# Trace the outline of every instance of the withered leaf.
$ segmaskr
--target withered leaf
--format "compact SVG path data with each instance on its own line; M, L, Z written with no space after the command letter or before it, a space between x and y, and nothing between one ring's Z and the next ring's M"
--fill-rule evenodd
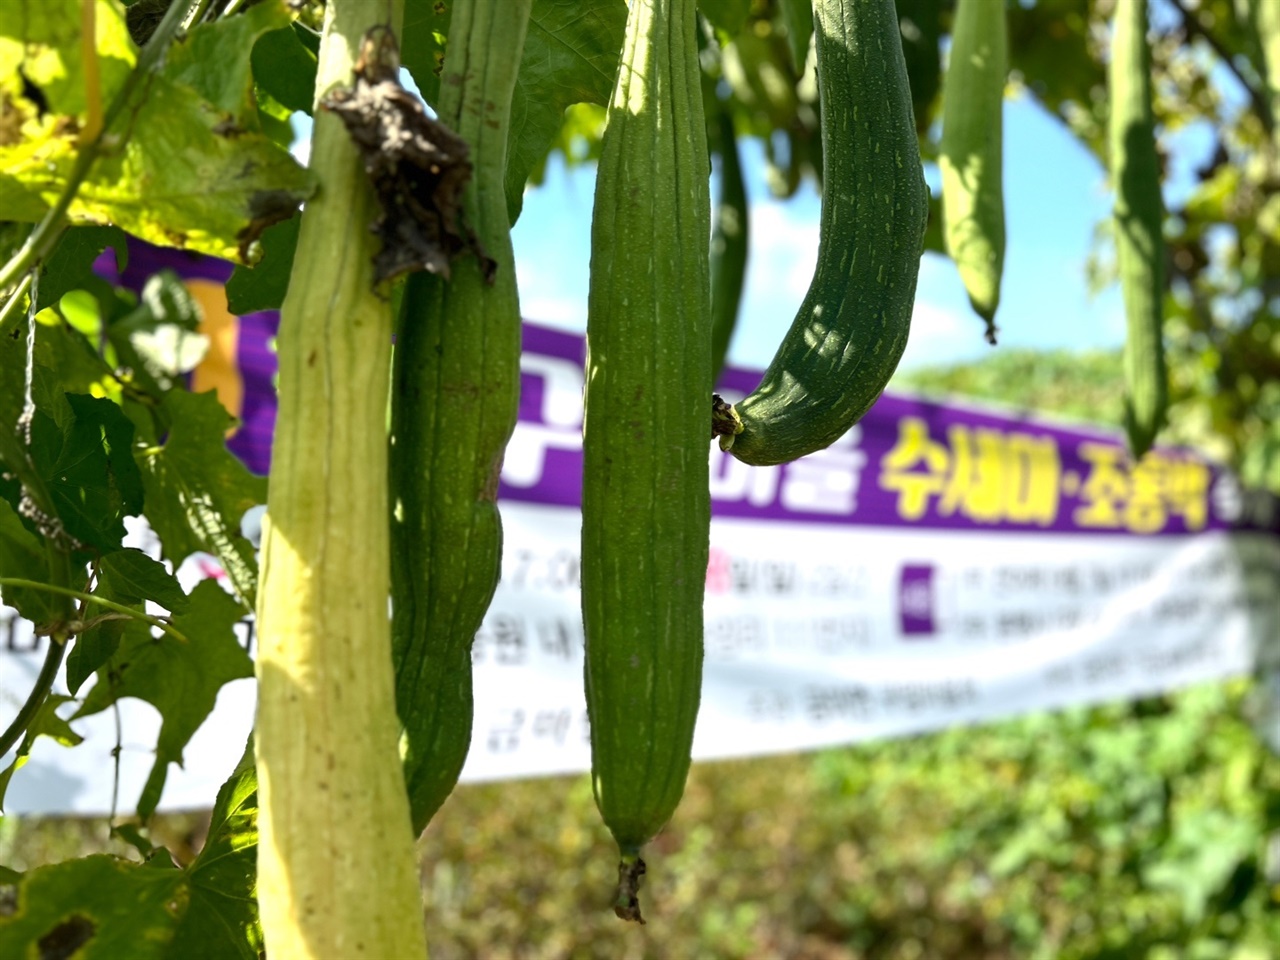
M381 214L370 227L383 243L373 263L380 283L407 272L423 269L449 278L451 259L470 251L480 260L485 277L491 281L497 267L463 220L462 194L472 172L468 143L426 113L420 101L401 86L398 78L399 54L394 35L386 28L375 28L364 36L353 88L333 90L320 104L340 117L360 152L365 169L380 203Z

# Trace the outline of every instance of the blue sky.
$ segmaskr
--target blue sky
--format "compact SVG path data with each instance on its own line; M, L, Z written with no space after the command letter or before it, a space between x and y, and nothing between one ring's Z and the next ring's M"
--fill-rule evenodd
M971 310L953 263L932 253L923 257L910 341L902 365L907 368L979 359L1005 347L1086 349L1120 347L1125 333L1118 287L1090 296L1084 271L1095 224L1109 213L1110 199L1102 167L1067 131L1028 97L1005 101L1005 180L1008 242L1002 300L996 320L1001 330L1000 346L992 349L983 338L984 324ZM743 140L745 174L751 206L751 258L742 312L730 353L731 364L765 367L807 290L816 254L820 198L808 183L789 201L772 200L765 186L763 152L757 140ZM591 206L594 187L594 167L566 169L559 161L551 166L544 184L529 191L513 235L523 311L527 319L573 331L585 331ZM931 187L937 184L936 172L930 172Z

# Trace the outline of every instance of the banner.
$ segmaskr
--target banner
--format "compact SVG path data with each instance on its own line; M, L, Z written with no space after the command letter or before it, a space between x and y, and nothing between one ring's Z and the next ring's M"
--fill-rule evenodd
M1270 499L1253 504L1232 476L1188 450L1160 448L1133 467L1117 434L988 408L886 394L861 423L829 449L780 467L749 468L710 445L713 516L705 611L706 662L694 753L701 760L797 751L993 720L1031 711L1150 695L1280 662L1280 542ZM578 586L583 340L571 334L525 325L520 418L503 467L500 495L505 535L502 581L475 643L475 730L464 782L586 771L590 762ZM43 738L9 787L6 811L103 813L111 808L114 764L118 753L120 809L130 811L152 763L159 718L149 705L126 700L118 729L111 711L73 724L87 742L69 751ZM274 314L229 319L219 288L226 271L203 276L206 318L229 326L216 369L196 372L196 384L214 388L245 424L229 443L254 470L266 470L274 405L272 393ZM185 768L170 771L161 808L206 807L238 759L252 722L253 681L225 686L213 715L187 747ZM25 623L0 619L0 703L10 716L33 683L42 656ZM720 385L725 399L736 400L755 386L759 373L730 369ZM196 556L178 571L185 585L220 572L208 557ZM140 523L129 545L155 548Z

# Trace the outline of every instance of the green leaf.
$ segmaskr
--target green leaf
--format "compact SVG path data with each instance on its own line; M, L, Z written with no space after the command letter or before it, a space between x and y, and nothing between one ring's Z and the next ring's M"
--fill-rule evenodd
M897 0L897 9L917 131L924 135L932 122L941 82L940 25L942 3L938 0Z
M110 836L123 842L134 848L145 862L156 852L156 847L146 835L143 829L139 824L131 822L115 823L110 827Z
M163 565L136 549L126 548L107 555L100 561L98 582L93 594L104 599L135 607L142 613L146 600L152 600L175 614L187 610L189 598ZM76 695L84 682L117 652L130 621L123 619L107 619L94 625L77 636L66 661L66 680L69 691ZM101 607L90 606L86 614L88 618L103 612Z
M65 399L66 393L118 396L121 390L112 372L83 335L64 321L55 311L47 310L37 316L35 353L32 390L34 402L61 426L72 417L71 410ZM0 337L0 433L7 439L12 438L24 404L24 387L26 372L27 320L23 318ZM0 446L0 455L8 462L10 454Z
M246 83L246 78L251 76L251 64L256 43L263 35L289 27L289 18L281 0L268 0L249 7L242 15L203 23L174 45L166 56L165 75L171 80L190 88L236 123L243 126L256 119L257 111L251 83Z
M623 40L627 10L625 0L612 0L583 6L578 0L534 0L518 77L512 101L505 187L509 214L513 224L520 214L526 182L556 137L566 108L577 102L607 103L611 91Z
M44 547L39 537L27 530L8 502L0 498L0 576L42 581L48 578L47 565ZM22 617L37 624L48 623L60 616L62 602L52 594L27 588L5 587L0 589L4 603L17 609Z
M65 398L67 394L84 394L116 398L120 397L120 384L113 372L86 337L52 310L37 316L35 363L33 381L33 398L37 408L45 411L62 427L74 414ZM21 408L23 372L19 372L10 394L4 398L4 413L16 417ZM13 344L3 366L6 374L13 364L25 364L25 343ZM25 341L25 323L22 335L17 339Z
M222 116L190 89L160 77L154 79L137 115L133 135L121 153L100 159L70 208L73 216L100 222L115 222L137 237L159 245L183 248L248 263L250 242L268 225L293 215L300 203L314 192L314 178L286 151L257 130L256 110L244 123Z
M164 848L155 849L129 824L115 831L151 854L145 864L102 855L57 864L23 874L0 866L0 885L18 885L16 911L0 920L0 956L113 960L119 957L173 960L259 960L264 950L256 900L257 782L251 738L241 762L219 791L204 848L186 870L177 870Z
M427 2L407 3L403 18L401 52L402 66L409 71L424 100L433 106L438 105L439 84L453 0L427 0Z
M260 240L264 252L261 260L252 268L237 266L225 286L229 312L240 316L259 311L278 309L283 302L291 274L301 218L293 217L267 229Z
M50 694L44 701L33 717L24 734L13 761L0 774L0 812L3 808L5 795L13 774L24 766L36 739L41 736L45 736L66 747L73 747L82 742L83 738L72 730L67 721L57 715L56 709L66 703L74 701L72 697Z
M70 393L65 396L73 417L60 425L38 408L33 419L31 458L50 496L56 517L66 532L78 542L106 552L115 549L125 534L122 517L141 512L143 491L141 478L131 450L134 427L120 408L109 400Z
M205 551L217 556L247 610L255 604L257 568L252 545L240 534L240 522L247 509L266 502L266 479L252 475L226 447L225 433L232 420L213 393L195 394L175 390L166 396L160 409L173 425L163 445L139 451L138 460L142 473L149 522L163 544L163 556L178 565L194 552Z
M79 0L5 0L0 6L0 91L22 90L20 82L15 83L19 69L28 83L37 89L50 113L73 116L86 113L84 66L81 48L81 5ZM104 104L119 90L136 61L137 50L129 36L122 10L117 4L96 4L95 42L102 100ZM32 99L14 97L11 104L24 112L35 112Z
M175 614L180 614L188 608L190 599L178 582L163 565L136 548L125 548L103 557L99 569L100 579L110 583L114 600L128 604L138 604L149 599Z
M220 960L227 957L258 960L264 946L259 924L256 895L257 820L258 806L257 781L251 736L240 763L218 793L205 846L187 870L191 894L190 906L173 941L173 956L189 960Z
M721 31L730 38L734 37L742 28L750 12L752 0L699 0L698 9L717 30Z
M173 955L169 948L179 921L188 908L189 893L184 872L155 868L101 854L42 867L25 874L17 889L17 907L11 915L0 918L0 957L72 958L76 960L162 960Z
M262 34L254 46L252 53L252 70L255 81L261 89L289 110L312 113L315 94L315 80L318 61L315 52L303 44L295 27L288 26Z
M784 29L792 61L792 66L797 77L803 74L809 48L813 33L813 12L810 0L777 0L779 18Z
M72 222L116 225L147 241L247 262L255 255L253 242L265 227L291 215L314 190L314 178L284 150L261 132L249 68L254 38L287 22L280 0L252 5L245 15L200 25L170 51L162 73L146 78L128 111L127 141L119 148L106 152L95 164L68 210ZM61 194L78 155L76 124L50 110L40 117L32 111L21 119L19 138L0 138L0 208L12 219L36 219ZM15 71L0 86L6 109L18 109L22 80ZM13 58L2 63L24 64L21 47ZM112 132L123 134L123 122Z
M71 227L64 235L41 271L38 294L37 311L56 304L65 293L78 287L93 276L93 265L98 256L109 247L115 250L118 265L127 262L127 249L125 235L119 228L110 226Z
M138 804L138 816L144 820L151 816L162 792L169 763L182 763L184 747L214 707L218 691L225 683L253 675L253 663L238 642L232 627L242 618L242 609L216 582L205 579L192 592L188 609L173 619L174 627L188 639L185 643L165 634L156 639L145 625L129 623L119 649L100 672L97 684L91 689L76 717L97 713L124 697L136 697L154 705L163 718L156 751L156 760Z

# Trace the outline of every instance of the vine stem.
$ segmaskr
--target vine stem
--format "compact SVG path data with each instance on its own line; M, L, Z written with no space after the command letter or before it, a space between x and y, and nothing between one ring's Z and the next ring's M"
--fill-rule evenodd
M19 578L0 577L0 587L6 586L40 590L99 605L133 619L159 628L182 643L189 643L188 639L168 622L119 603L88 593L69 588L47 583Z
M45 659L31 691L12 722L0 736L0 756L6 754L18 741L21 735L25 732L44 702L51 689L63 659L66 649L66 643L56 638L51 637Z
M81 185L104 148L108 131L129 102L142 79L156 67L164 51L181 26L186 15L200 0L179 0L170 6L154 33L140 52L135 65L103 116L101 129L97 136L82 146L62 192L54 205L36 226L23 245L0 270L0 290L7 288L18 278L43 262L56 245L67 225L67 212Z
M32 283L32 273L28 273L20 281L12 294L0 309L0 330L4 329L8 324L11 318L19 312L22 300L29 290Z
M8 752L27 729L50 693L65 654L69 635L64 627L53 632L49 639L49 648L35 683L15 718L0 736L0 756ZM46 539L45 551L49 566L50 575L59 584L39 584L38 586L49 588L70 583L71 573L71 560L67 550ZM74 613L69 604L64 604L65 613Z

